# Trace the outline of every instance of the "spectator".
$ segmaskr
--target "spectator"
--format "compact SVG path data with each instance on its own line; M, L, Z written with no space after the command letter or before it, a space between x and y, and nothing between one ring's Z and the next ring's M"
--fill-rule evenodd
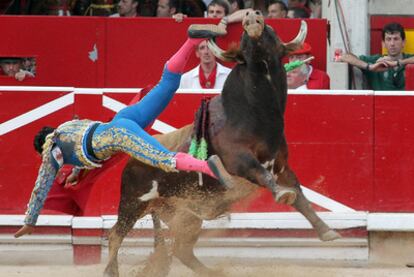
M184 14L185 14L189 17L204 17L206 12L207 8L205 4L202 0L183 0L180 4L180 11Z
M207 17L212 18L223 18L223 17L228 15L230 11L230 5L228 1L226 0L215 0L211 1L207 8Z
M298 6L294 7L290 7L288 10L287 17L290 18L310 18L310 10L302 6Z
M414 63L414 55L402 53L406 42L404 29L402 25L398 23L389 23L383 27L382 34L382 45L387 51L387 55L374 55L368 56L362 55L358 57L351 53L347 53L340 56L337 60L360 68L367 81L369 88L375 90L405 90L405 65Z
M205 3L201 0L184 0L180 2L178 3L180 3L177 7L177 12L171 16L176 20L177 23L181 22L187 17L204 17L205 11L206 11L206 7Z
M178 3L177 0L159 0L158 3L156 16L159 17L172 17L177 11L177 7Z
M307 89L330 89L330 79L327 73L323 71L319 70L315 68L310 64L306 64L308 74L306 79ZM297 60L305 60L311 57L311 53L312 49L310 45L305 42L302 47L302 48L290 53L289 58L289 62Z
M22 60L21 58L7 57L0 59L0 67L3 75L10 76L15 78L20 81L22 81L27 77L34 77L34 74L26 70L24 70Z
M17 73L19 72L22 67L21 59L19 58L10 57L6 57L1 59L0 60L0 65L2 72L3 75L9 76L13 76Z
M139 0L139 2L137 10L138 15L136 16L147 17L155 17L157 12L157 10L158 0Z
M243 0L229 0L230 6L230 10L229 14L231 14L239 10L240 10L244 9L245 5Z
M321 0L289 0L288 3L288 8L294 8L299 7L300 9L304 9L309 15L310 18L321 18L321 14L322 10L321 6L322 6ZM296 11L294 12L301 13L303 12ZM302 18L308 18L306 17L299 17Z
M222 18L226 17L226 19L225 20L227 25L227 15L229 15L230 9L230 5L228 1L226 0L213 0L208 4L207 11L207 17L212 18ZM244 15L246 11L250 10L248 9L244 9L242 10L238 10L233 13L231 17L232 18L230 22L229 23L237 22L241 22ZM174 18L176 22L182 22L187 15L186 15L182 13L178 13L172 16ZM221 27L219 24L221 30L225 29L224 30L225 33L226 26L221 25Z
M118 9L118 5L117 5L119 1L97 0L68 0L72 2L71 15L78 16L85 16L83 15L92 16L110 16L114 14Z
M200 88L209 89L220 89L222 88L227 77L231 70L231 69L224 66L216 62L216 58L215 57L208 47L206 41L199 44L196 48L196 55L200 60L200 64L191 70L183 74L180 84L180 89L202 89Z
M285 18L287 17L288 9L286 5L283 1L275 0L271 0L269 3L267 10L268 12L267 18Z
M137 17L138 15L138 11L137 11L139 3L138 0L120 0L118 4L118 12L110 16L113 17Z
M321 18L322 14L322 0L311 0L308 7L311 11L311 18Z
M288 72L287 73L287 81L288 89L301 90L306 90L308 89L307 84L307 77L309 73L308 67L305 64Z
M308 2L310 1L306 0L288 0L287 3L288 8L291 8L299 6L308 7Z
M35 58L23 58L22 61L22 69L29 72L30 73L34 76L36 73L36 62Z

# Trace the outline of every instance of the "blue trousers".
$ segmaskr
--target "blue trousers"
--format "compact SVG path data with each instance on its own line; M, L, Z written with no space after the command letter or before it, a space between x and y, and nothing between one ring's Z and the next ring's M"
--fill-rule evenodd
M175 171L175 161L174 157L176 153L168 150L144 130L147 126L157 118L170 102L179 86L181 74L172 73L165 67L160 81L142 100L135 104L127 107L118 112L111 122L100 124L93 134L92 143L92 147L96 157L99 159L106 159L117 152L123 152L147 164L158 167L166 171Z

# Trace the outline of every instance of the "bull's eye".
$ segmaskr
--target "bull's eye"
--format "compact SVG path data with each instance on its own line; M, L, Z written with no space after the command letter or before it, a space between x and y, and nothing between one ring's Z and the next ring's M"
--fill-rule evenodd
M246 16L249 15L249 11L247 11L246 14Z
M258 10L255 11L256 15L261 15L261 12Z

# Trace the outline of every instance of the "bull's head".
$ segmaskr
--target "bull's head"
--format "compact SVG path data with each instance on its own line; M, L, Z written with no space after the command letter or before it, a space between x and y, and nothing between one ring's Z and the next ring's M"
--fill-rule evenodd
M242 52L243 48L243 44L247 38L256 42L266 36L266 43L270 42L275 53L281 58L287 54L300 48L307 35L307 25L305 21L301 21L301 26L298 35L291 41L287 43L281 43L272 28L264 23L264 17L260 11L255 11L253 12L247 12L242 22L244 31L241 46L241 50L232 49L227 51L222 50L213 40L208 40L208 46L215 56L223 61L243 63L245 62L245 58Z

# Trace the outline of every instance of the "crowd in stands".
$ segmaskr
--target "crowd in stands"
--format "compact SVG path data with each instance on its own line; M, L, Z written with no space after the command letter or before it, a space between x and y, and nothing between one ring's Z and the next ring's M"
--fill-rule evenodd
M228 23L240 22L246 10L252 8L261 10L267 18L321 18L321 0L268 0L264 1L244 0L30 0L22 1L11 0L7 1L0 1L0 14L49 15L58 15L62 16L75 15L120 17L172 17L179 23L187 17L199 17L222 18L219 26L225 32ZM384 27L382 34L383 47L387 50L387 54L367 56L362 55L358 56L351 53L344 53L337 57L337 62L344 62L361 69L366 81L366 88L377 90L405 90L405 65L414 63L412 55L403 53L405 42L405 34L403 26L397 23L392 23ZM194 84L194 77L200 80L196 87L209 88L220 88L222 84L221 79L226 77L230 70L216 62L215 58L208 48L201 45L196 50L196 54L201 63L184 77L180 88L189 88L189 84ZM308 63L288 73L288 85L290 89L329 89L329 78L327 74L316 69ZM33 60L21 58L0 57L0 75L14 76L19 80L35 76ZM303 60L311 56L311 46L307 44L297 53L290 56L290 61L299 59Z
M0 14L21 15L49 15L68 16L72 15L79 16L120 16L131 17L138 16L151 17L160 16L165 17L180 13L189 17L207 17L208 13L208 6L212 0L28 0L22 1L10 0L0 1ZM262 10L263 14L272 18L291 17L296 18L300 17L305 18L317 18L321 17L321 0L283 0L279 1L273 0L260 1L248 0L224 0L229 5L227 15L246 8L252 8ZM276 16L269 10L274 6L284 11L284 12ZM124 9L131 9L135 10L126 13Z
M35 58L7 57L0 57L0 75L12 77L15 77L17 80L22 81L26 78L30 78L35 76L36 65Z
M263 1L237 0L121 0L28 0L26 1L12 1L7 5L0 6L0 13L5 14L48 15L68 16L73 15L121 17L140 17L144 16L167 17L172 17L179 23L187 17L198 17L225 18L221 26L225 31L227 23L240 22L246 10L252 8L259 9L270 18L287 18L291 9L303 9L306 14L305 18L311 17L312 12L311 8L321 4L316 0L311 1L307 0ZM206 43L201 43L195 51L196 55L200 60L200 64L188 72L183 77L179 88L205 88L220 89L231 69L221 65L217 62L215 57L208 48ZM5 58L3 63L0 56L0 64L4 75L13 76L18 80L22 80L27 76L35 76L33 70L26 70L23 66L24 59L15 59L14 67L10 66L10 59ZM13 67L13 71L8 69Z

